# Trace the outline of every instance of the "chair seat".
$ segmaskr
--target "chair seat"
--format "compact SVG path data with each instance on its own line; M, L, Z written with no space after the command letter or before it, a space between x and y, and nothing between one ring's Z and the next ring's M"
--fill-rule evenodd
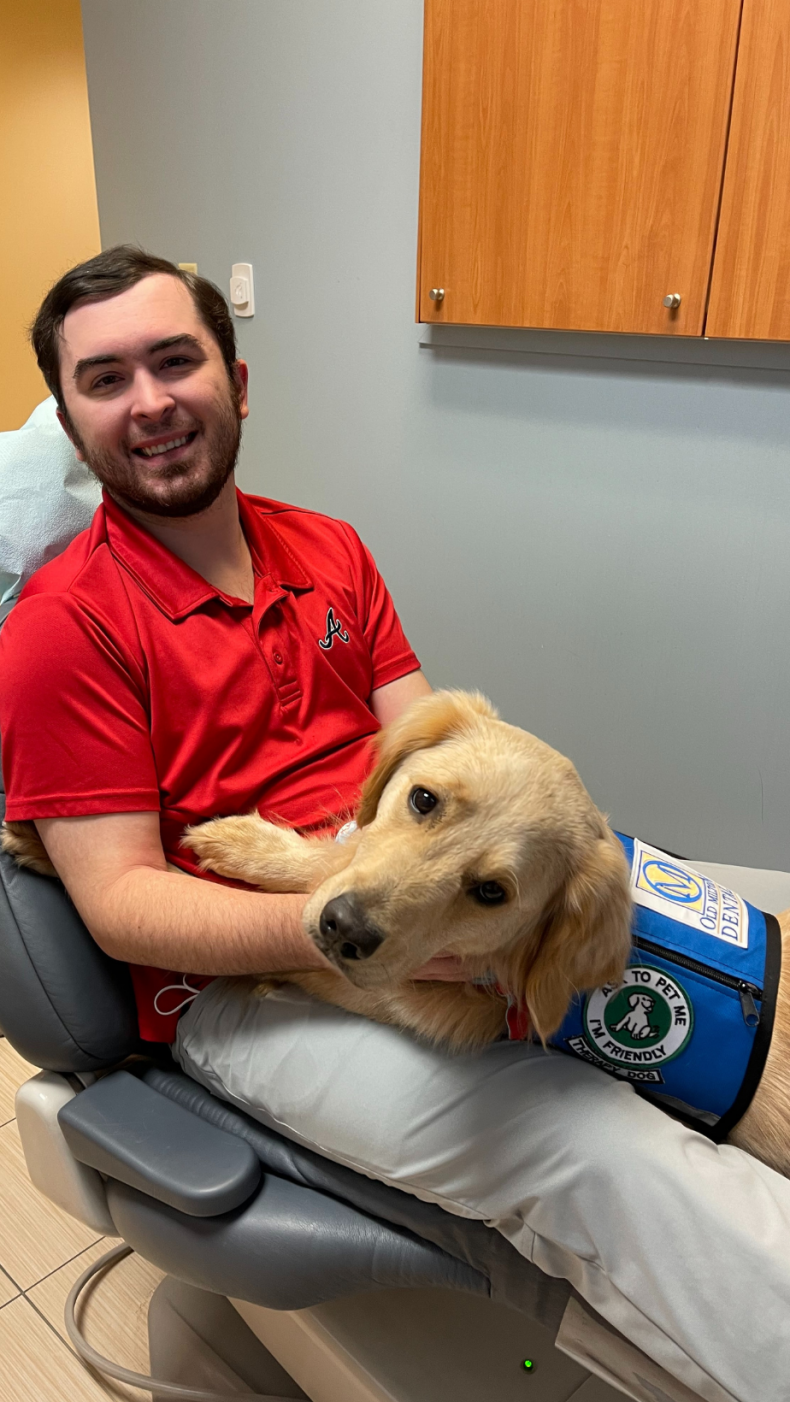
M329 1197L381 1223L406 1231L424 1243L431 1243L447 1257L468 1268L485 1281L491 1299L557 1330L572 1291L567 1281L550 1277L518 1253L508 1240L483 1222L452 1215L440 1207L356 1172L286 1138L224 1102L181 1072L152 1066L143 1071L142 1079L150 1086L217 1127L244 1138L256 1152L266 1172Z

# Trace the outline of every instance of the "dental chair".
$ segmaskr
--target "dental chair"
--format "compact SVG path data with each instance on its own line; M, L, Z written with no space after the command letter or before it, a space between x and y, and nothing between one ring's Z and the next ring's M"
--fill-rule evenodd
M151 1301L149 1324L152 1374L166 1382L223 1393L340 1402L517 1402L531 1396L547 1402L613 1402L622 1392L640 1402L687 1401L694 1395L596 1317L564 1281L545 1276L494 1230L362 1176L280 1136L218 1099L183 1074L169 1056L139 1042L129 970L99 950L59 882L22 869L0 852L0 1026L16 1051L42 1070L20 1087L15 1108L30 1179L53 1202L98 1233L124 1242L167 1274Z

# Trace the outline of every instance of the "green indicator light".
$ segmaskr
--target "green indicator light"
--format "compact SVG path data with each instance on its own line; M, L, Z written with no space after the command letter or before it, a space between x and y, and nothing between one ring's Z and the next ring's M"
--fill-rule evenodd
M534 1360L527 1358L522 1361L522 1366L524 1370L529 1371L533 1369L534 1365Z

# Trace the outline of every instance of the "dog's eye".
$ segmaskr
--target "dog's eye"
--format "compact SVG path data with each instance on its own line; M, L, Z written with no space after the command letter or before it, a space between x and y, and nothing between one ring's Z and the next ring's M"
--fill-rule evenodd
M501 904L507 899L507 893L499 883L494 881L486 881L473 888L470 893L476 901L486 906Z
M420 787L416 787L411 791L409 801L412 808L417 814L425 815L432 811L438 804L438 797L426 789Z

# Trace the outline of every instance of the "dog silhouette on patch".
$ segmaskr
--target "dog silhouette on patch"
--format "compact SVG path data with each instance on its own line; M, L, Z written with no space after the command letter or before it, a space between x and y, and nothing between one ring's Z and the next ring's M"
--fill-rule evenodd
M610 1029L614 1032L626 1032L635 1040L641 1040L658 1035L660 1029L649 1022L649 1016L655 1005L655 999L650 995L644 992L633 992L628 999L629 1010L621 1020Z

